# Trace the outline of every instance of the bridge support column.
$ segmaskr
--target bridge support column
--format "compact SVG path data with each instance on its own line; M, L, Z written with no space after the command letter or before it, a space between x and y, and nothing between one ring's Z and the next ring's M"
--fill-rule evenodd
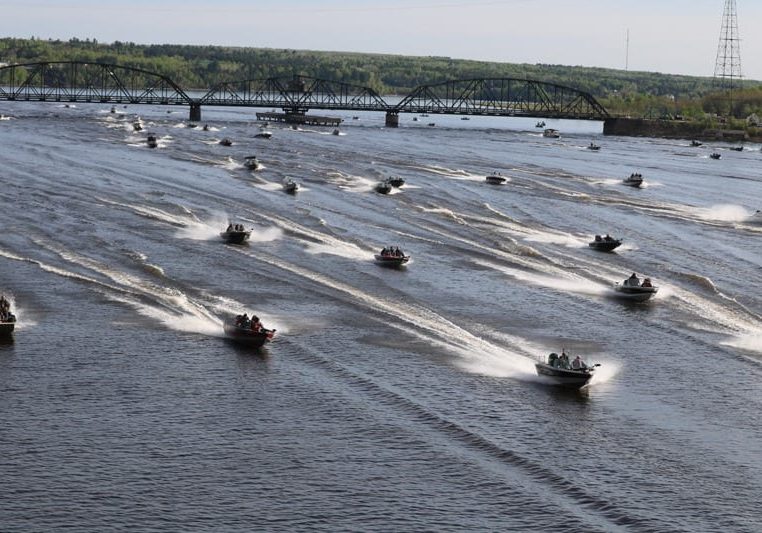
M193 122L197 122L201 120L201 105L198 103L191 103L190 106L190 111L189 120Z
M385 126L391 128L395 128L399 127L399 114L396 112L387 111L385 119Z

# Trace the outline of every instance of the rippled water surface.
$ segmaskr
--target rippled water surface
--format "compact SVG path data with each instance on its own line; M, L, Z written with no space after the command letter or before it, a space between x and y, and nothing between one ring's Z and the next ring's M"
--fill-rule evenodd
M20 322L12 340L0 344L0 530L167 531L337 530L438 531L761 531L762 382L762 218L754 216L762 194L762 156L757 145L735 153L722 144L693 148L685 141L601 137L600 124L556 122L562 139L545 139L530 120L401 117L400 129L383 129L383 115L345 116L341 136L317 127L270 126L272 140L253 138L260 129L252 110L203 109L210 131L187 127L186 110L143 107L118 108L3 103L1 127L0 289L11 296ZM590 387L574 393L550 386L535 375L534 360L563 347L601 365ZM259 353L224 340L222 320L245 310L278 330L276 340ZM651 277L661 290L648 304L632 304L613 298L611 286L633 272ZM413 259L403 271L380 268L372 255L386 245L401 246ZM255 228L248 246L224 245L217 234L231 219ZM608 232L625 240L615 254L589 251L591 235ZM375 183L391 175L403 176L407 184L387 197L374 192ZM640 170L648 185L641 190L624 187L621 178ZM302 184L298 195L284 195L280 183L287 175ZM502 186L486 185L484 175L497 170L510 179ZM265 167L256 173L243 167L244 157L256 154ZM157 150L144 145L148 131L160 137ZM145 131L133 132L134 113L143 115ZM584 149L591 140L603 145L600 153Z

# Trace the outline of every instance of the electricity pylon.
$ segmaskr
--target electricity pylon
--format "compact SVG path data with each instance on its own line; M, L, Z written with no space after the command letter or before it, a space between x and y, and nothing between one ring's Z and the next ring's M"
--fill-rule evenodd
M732 115L732 103L733 91L742 77L740 51L740 41L738 29L736 0L725 0L722 24L716 59L714 74L714 82L720 89L728 91L730 103L730 111Z

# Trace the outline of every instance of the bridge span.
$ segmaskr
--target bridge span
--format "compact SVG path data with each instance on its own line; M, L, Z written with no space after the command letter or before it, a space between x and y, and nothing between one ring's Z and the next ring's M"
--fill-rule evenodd
M222 82L209 89L200 97L194 97L169 78L161 74L137 68L109 64L71 61L67 62L41 62L0 66L0 101L21 101L122 104L180 105L190 107L190 120L200 121L202 105L237 107L278 108L297 123L310 109L385 112L387 127L397 127L400 113L446 114L593 120L601 121L610 118L608 112L591 94L569 87L542 81L511 78L482 78L448 81L436 84L419 86L395 103L391 103L371 88L336 81L300 76Z

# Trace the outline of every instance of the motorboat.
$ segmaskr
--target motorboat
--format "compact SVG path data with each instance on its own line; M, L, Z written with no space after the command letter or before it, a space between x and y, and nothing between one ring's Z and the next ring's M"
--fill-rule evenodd
M643 176L639 173L632 173L631 175L623 180L623 184L633 187L641 187L643 182Z
M544 130L543 135L544 137L551 138L560 138L560 132L555 129L549 128Z
M589 242L589 247L593 249L598 251L611 252L622 244L622 240L613 238L608 235L604 236L596 235L593 241Z
M498 172L494 172L485 177L485 181L490 184L499 185L505 183L507 180L507 178L503 176Z
M613 288L619 297L634 301L645 301L653 297L658 291L658 287L654 286L649 278L645 278L642 283L640 281L634 273L629 278L620 283L616 283Z
M403 177L397 176L393 176L389 178L388 177L387 182L393 187L398 188L404 185L405 181Z
M417 121L415 122L419 121L419 119L416 115L416 117L413 117L413 121Z
M255 155L251 155L253 156L248 156L244 158L244 165L247 169L255 171L261 169L261 164Z
M435 127L436 125L436 124L432 122L433 123L428 123L428 126L431 127Z
M717 160L721 159L721 154L716 152L711 154L710 153L710 158L713 159Z
M219 233L221 237L227 244L244 244L250 238L251 230L247 230L242 224L236 224L230 223L225 231Z
M339 136L340 134L340 130L337 128L336 128L332 131L332 135Z
M4 296L0 296L0 337L5 337L10 335L14 331L16 323L16 316L11 312L10 303Z
M205 124L202 128L203 131L210 131L210 126L207 124Z
M250 320L246 314L239 315L228 321L224 322L223 328L226 338L245 345L256 348L262 347L266 343L272 341L276 333L276 329L267 329L262 326L258 318L253 315Z
M285 192L291 194L295 194L300 188L299 184L290 178L288 177L283 179L282 185Z
M545 128L546 124L545 121L540 121L536 123L535 127L538 128Z
M267 131L263 131L254 135L255 138L268 139L270 139L272 137L272 133Z
M731 147L730 150L740 152L744 150L744 147L742 146L734 146L736 147Z
M379 254L374 255L376 263L385 266L396 267L400 267L406 264L410 260L410 256L405 254L399 247L393 247L389 246L382 249Z
M110 110L110 113L115 114L116 112L116 107L114 106L112 106Z
M470 120L470 117L464 116L459 119L462 120L466 121Z
M599 151L601 147L598 145L592 142L586 148L592 151Z
M188 123L187 126L187 128L192 129L196 129L198 126L198 124L194 123Z
M376 185L375 190L377 192L381 194L388 194L390 193L392 189L392 185L387 180L380 182Z
M230 146L234 145L233 144L232 140L228 138L224 138L219 141L219 143L220 145L229 147Z
M148 147L151 148L157 148L158 146L158 140L156 136L150 133L147 137L146 142Z
M134 131L138 131L138 132L143 130L143 125L141 121L139 120L135 120L137 121L133 122L133 127Z
M695 140L692 140L690 146L693 147L699 147L703 145L703 143L699 141Z
M352 120L359 120L359 116L352 116Z
M568 362L568 356L564 353L559 357L556 353L551 353L547 363L543 361L539 361L535 363L536 370L538 375L556 385L565 387L578 389L584 387L592 379L595 367L600 366L599 364L588 366L583 363L577 368L572 368L572 365L581 360L577 359L571 363ZM565 358L567 362L562 362Z

